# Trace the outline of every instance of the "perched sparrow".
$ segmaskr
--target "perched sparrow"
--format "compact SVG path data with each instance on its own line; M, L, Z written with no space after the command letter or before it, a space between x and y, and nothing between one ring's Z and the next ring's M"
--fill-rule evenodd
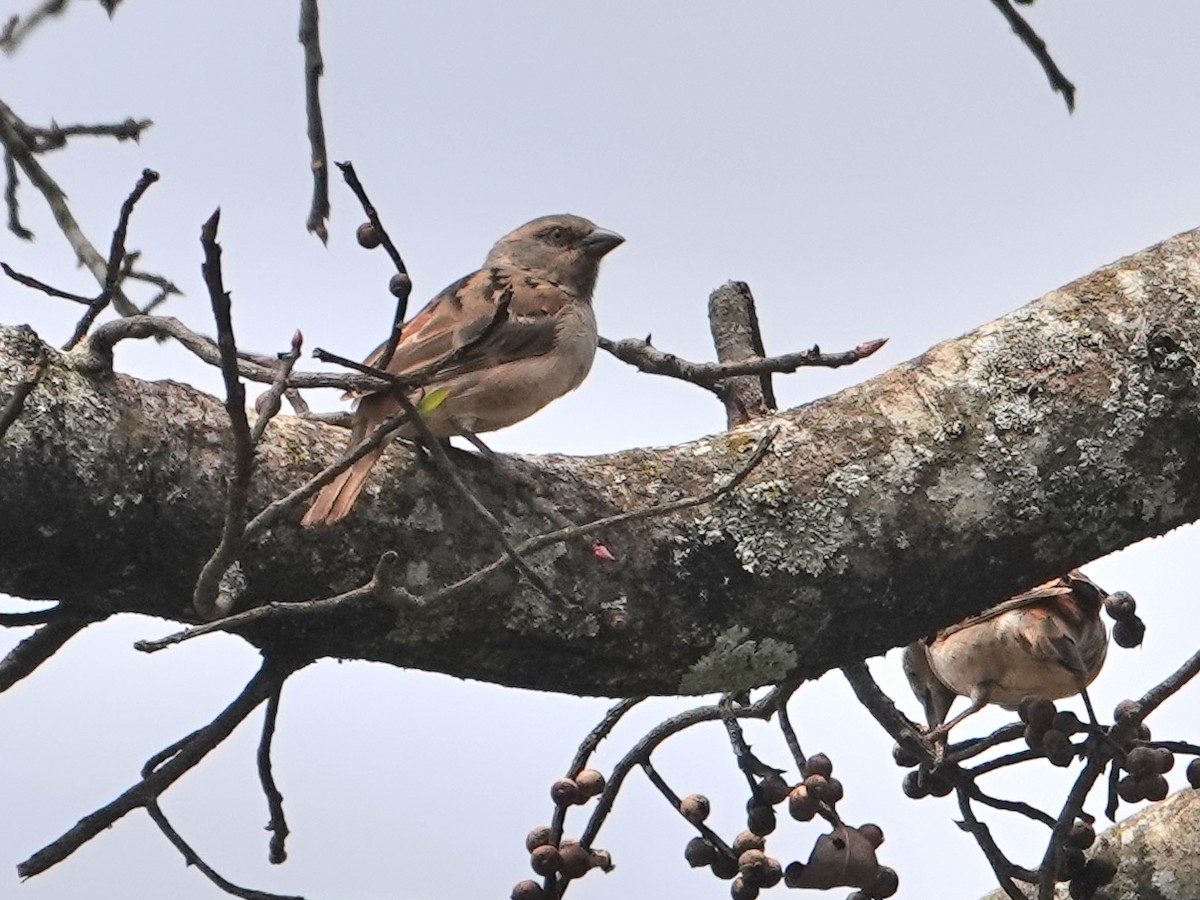
M500 239L490 251L482 268L448 286L408 322L386 370L393 373L433 372L421 388L413 391L413 400L444 388L444 397L422 417L437 438L497 430L521 421L579 385L590 370L597 344L597 329L591 301L601 258L625 239L578 216L564 214L536 218ZM383 449L378 449L359 460L319 493L301 522L305 526L336 522L347 515ZM401 408L398 400L384 392L361 397L355 412L351 445L359 443L371 430ZM400 437L416 436L411 424L398 431ZM381 360L383 345L367 359L368 364Z
M1106 593L1078 570L1001 603L984 612L905 647L902 666L912 688L925 710L932 740L943 738L954 725L991 703L1013 710L1027 697L1045 697L1053 700L1081 693L1093 723L1096 719L1085 689L1098 674L1106 658L1108 635L1099 615ZM947 723L945 718L956 695L970 698L971 705Z

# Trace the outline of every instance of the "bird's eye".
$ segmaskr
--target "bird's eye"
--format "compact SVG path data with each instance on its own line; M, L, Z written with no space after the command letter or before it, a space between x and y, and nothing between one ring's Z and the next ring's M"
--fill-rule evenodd
M545 233L547 240L553 243L559 244L563 243L565 236L565 229L561 226L553 226Z

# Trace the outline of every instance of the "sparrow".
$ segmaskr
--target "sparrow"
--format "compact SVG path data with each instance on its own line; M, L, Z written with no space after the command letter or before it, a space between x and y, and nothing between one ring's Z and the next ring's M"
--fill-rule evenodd
M576 215L562 214L536 218L501 238L488 253L482 268L449 285L407 322L386 371L397 374L428 373L428 378L408 395L415 404L423 397L437 398L421 416L436 438L493 431L517 423L578 386L590 371L599 337L591 301L602 257L625 241L623 237ZM336 522L347 516L383 451L382 446L356 462L319 493L300 523L306 527ZM398 399L386 391L361 397L353 414L351 447L402 407ZM379 364L386 345L382 345L367 358L367 364ZM406 424L396 434L404 439L416 437L415 427Z
M990 703L1015 710L1026 697L1042 697L1055 700L1081 693L1093 724L1097 721L1085 688L1098 676L1107 655L1108 635L1100 616L1106 593L1077 569L905 647L902 659L903 670L927 717L930 740L942 740L952 727ZM946 716L956 696L968 697L971 706L947 722Z

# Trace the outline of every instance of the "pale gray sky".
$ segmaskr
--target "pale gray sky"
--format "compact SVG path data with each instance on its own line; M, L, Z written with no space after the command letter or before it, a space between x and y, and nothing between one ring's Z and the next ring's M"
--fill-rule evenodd
M892 342L861 366L777 379L780 402L792 406L868 377L1110 261L1200 222L1197 177L1200 6L1191 1L1040 3L1027 12L1080 92L1074 117L986 0L794 2L507 2L375 3L327 0L322 9L325 111L331 159L352 159L409 264L420 300L477 266L495 237L543 212L576 211L624 234L629 242L606 260L596 303L603 334L615 338L653 333L658 346L698 359L711 355L704 312L708 291L731 277L750 282L771 350L842 349L881 335ZM188 292L167 311L206 331L210 320L199 272L198 226L219 205L226 277L243 346L281 350L297 326L312 345L361 356L383 338L391 312L388 260L354 245L357 204L335 176L329 249L303 231L309 191L296 3L125 1L111 24L95 4L81 4L0 63L3 99L31 122L154 118L141 145L81 141L45 159L95 243L105 248L120 204L146 165L163 175L136 209L129 245ZM286 866L266 864L266 815L254 775L255 727L247 726L167 795L163 807L206 858L234 882L322 899L503 897L527 873L522 836L551 813L546 791L607 702L520 692L365 664L321 663L288 682L276 744L276 770L293 830ZM39 673L0 698L0 896L29 900L220 896L136 813L52 871L19 885L15 864L131 783L145 757L215 715L254 669L256 655L234 638L212 637L146 658L130 642L172 628L150 619L122 619L87 631ZM954 800L906 801L886 738L833 675L800 691L792 708L806 750L829 752L846 786L845 819L884 827L883 861L901 872L901 898L977 898L992 882L976 846L954 826ZM684 441L723 427L722 409L699 389L639 374L603 355L582 389L492 441L501 450L587 452ZM1099 583L1135 593L1150 630L1143 651L1116 651L1094 689L1099 709L1141 692L1192 652L1199 618L1187 567L1200 552L1193 527L1089 566ZM635 775L601 836L618 869L572 886L572 897L727 897L728 885L683 864L688 827ZM720 829L735 832L745 797L721 727L715 725L667 743L658 768L679 793L709 793ZM32 246L0 234L0 259L65 288L93 292L35 193L22 190L23 218L40 236ZM144 377L180 379L217 391L220 379L177 348L148 343L118 349L118 367ZM0 322L30 322L48 341L62 343L79 310L0 282ZM1058 808L1069 782L1045 763L988 786ZM1035 863L1044 832L1022 818L985 816L1018 862ZM650 702L602 748L602 768L648 726L688 701ZM1177 698L1154 718L1155 734L1194 738L1194 692ZM786 822L768 845L783 859L805 858L819 826ZM782 764L786 752L766 726L749 728L756 751ZM893 654L873 666L914 714ZM28 5L3 0L0 19ZM24 634L0 633L0 652Z

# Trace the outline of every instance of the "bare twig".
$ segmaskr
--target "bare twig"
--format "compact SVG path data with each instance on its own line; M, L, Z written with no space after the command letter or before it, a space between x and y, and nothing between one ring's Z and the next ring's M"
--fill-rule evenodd
M20 381L15 384L9 397L0 409L0 438L2 438L24 409L24 405L29 395L44 376L48 368L48 359L44 347L40 347L36 358L27 368Z
M682 815L681 800L657 771L649 759L641 761L640 765L648 778L666 799L673 808ZM703 822L693 822L689 819L689 823L699 831L702 836L716 847L720 853L731 859L736 858L731 847L725 843L719 835Z
M1017 866L1010 862L992 838L987 825L979 821L971 808L968 792L960 788L957 792L960 810L963 818L958 827L974 836L993 871L1001 888L1013 900L1028 900L1027 896L1013 882L1014 877L1033 884L1038 874Z
M194 866L207 878L224 893L247 900L306 900L302 896L279 895L241 887L230 882L209 866L168 821L155 800L151 800L145 803L145 808L150 817L168 840L182 855L187 865Z
M271 618L326 613L341 606L383 597L386 591L393 592L403 599L411 596L404 590L391 584L390 570L398 556L392 550L383 554L377 564L373 578L366 584L334 596L305 601L285 602L275 601L177 632L159 639L136 641L133 647L142 652L151 653L188 640L218 631L230 631L242 626L257 623Z
M32 184L45 198L57 223L80 262L89 270L100 285L104 285L108 274L106 261L86 237L69 209L65 193L40 164L20 131L21 126L27 127L6 104L0 101L0 141ZM126 297L118 286L112 293L112 304L123 317L138 313L137 307Z
M139 143L142 132L152 126L152 120L146 119L136 120L130 117L121 122L113 123L83 124L63 126L53 123L48 127L24 126L24 133L31 146L31 150L37 154L63 148L71 137L83 136L100 137L111 137L119 141L132 140Z
M5 263L0 263L0 268L11 279L25 286L42 292L53 298L64 299L85 305L90 305L95 302L96 298L64 291L47 284L33 277L16 271Z
M303 340L301 332L297 329L294 333L289 351L280 355L277 375L269 390L256 401L256 409L258 416L251 432L251 443L255 445L260 441L270 421L281 410L281 399L286 391L287 381L296 362L299 358Z
M807 758L802 749L795 731L790 720L787 705L793 691L780 692L777 714L779 726L801 777L805 777L807 773Z
M328 162L322 113L319 95L319 83L324 67L319 38L319 13L317 0L301 0L300 11L299 40L304 49L304 59L307 129L311 152L311 168L313 176L313 198L307 222L308 232L316 234L326 244L329 236L326 224L330 210L328 182Z
M55 654L65 643L89 625L104 617L99 615L82 615L77 613L58 617L41 626L33 634L16 645L0 662L0 694L30 674Z
M56 605L52 607L22 612L0 613L0 627L24 627L40 625L66 617L72 614L62 605Z
M83 339L101 312L114 300L119 287L125 252L125 243L129 220L135 205L148 188L158 180L159 174L149 169L144 169L134 188L122 205L117 225L113 234L101 291L77 325L72 336L63 348L69 350Z
M1069 112L1073 112L1075 104L1075 87L1060 70L1050 54L1044 41L1012 5L1010 0L990 0L1006 19L1012 29L1030 51L1043 69L1053 90L1063 96Z
M260 704L269 697L276 685L295 670L295 664L264 657L262 665L237 698L207 725L197 731L160 765L110 803L86 816L61 836L18 865L18 876L25 878L40 874L65 859L98 834L129 812L157 799L167 788L198 763L217 746Z
M272 770L271 749L283 684L281 682L267 700L260 742L257 754L257 765L261 785L268 804L269 818L267 829L271 834L269 845L269 861L273 864L282 864L287 858L285 843L289 830L283 808L283 797L276 784Z
M20 206L17 194L19 178L15 161L6 148L4 154L5 176L5 202L8 213L8 229L21 240L31 241L34 237L33 232L26 228L20 220L19 210Z
M347 184L355 194L385 250L391 259L399 277L392 282L395 295L397 299L391 332L381 354L373 361L379 369L386 369L393 356L401 336L412 286L411 278L402 258L383 225L376 209L369 199L355 171L352 162L337 163Z
M17 50L26 37L47 18L62 14L70 0L44 0L23 16L13 14L0 31L0 50L10 55Z
M858 662L841 667L842 671L859 701L883 727L885 731L907 751L928 765L933 765L934 759L930 747L921 734L919 727L905 716L900 711L874 680L864 662Z
M818 347L784 355L732 363L695 363L659 350L651 345L648 340L632 339L613 341L601 336L599 346L621 360L645 373L677 378L715 392L719 381L735 376L793 372L802 367L823 367L834 368L854 363L871 355L884 345L887 340L876 340L863 343L851 351L830 354L822 353Z
M987 806L1000 810L1018 813L1047 826L1053 828L1057 820L1053 816L1026 803L1017 801L1009 801L986 794L976 784L971 781L969 774L963 773L959 779L971 798Z
M254 444L245 408L245 389L238 376L237 349L232 327L230 298L224 287L220 262L221 250L216 238L220 213L218 209L203 225L201 236L205 259L202 270L208 289L217 329L222 372L226 394L225 407L230 420L233 443L233 466L228 481L225 517L220 542L202 569L194 588L193 607L206 618L215 610L228 612L219 601L222 577L236 559L243 545L249 487L254 464Z

